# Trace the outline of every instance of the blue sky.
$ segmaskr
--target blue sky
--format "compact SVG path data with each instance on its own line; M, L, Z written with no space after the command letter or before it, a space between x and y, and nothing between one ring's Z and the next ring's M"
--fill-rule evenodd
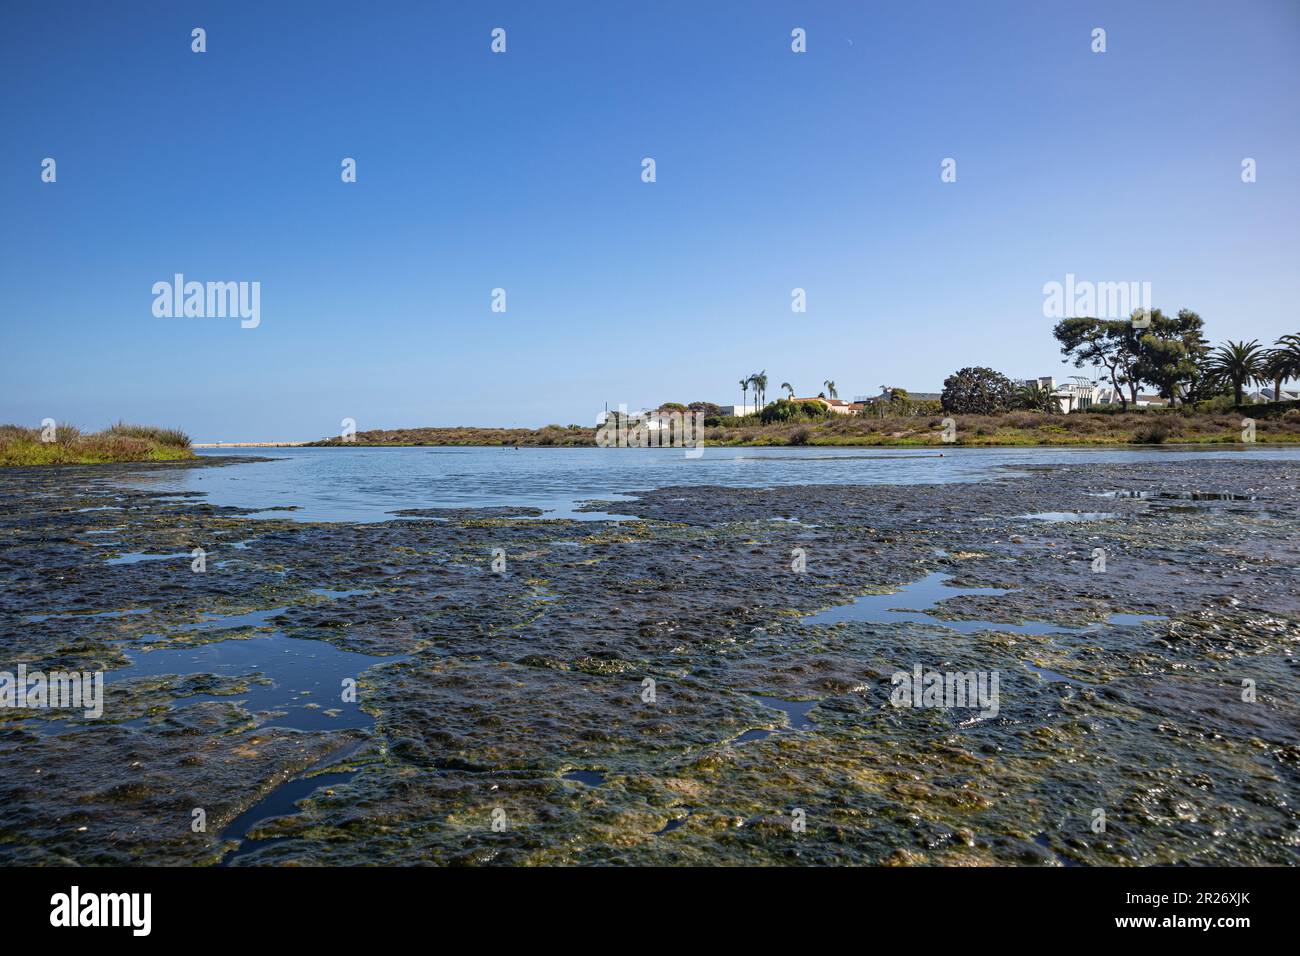
M738 378L759 369L809 395L830 377L845 397L892 385L927 392L958 366L987 364L1015 377L1063 373L1041 290L1051 280L1151 281L1156 307L1197 309L1211 338L1273 338L1300 329L1300 108L1300 2L772 3L71 3L6 0L0 15L0 315L3 331L0 420L36 424L46 416L94 428L120 418L185 427L197 441L311 438L336 432L344 416L370 427L592 423L605 404L739 400ZM151 286L180 272L190 279L261 282L261 326L250 330L227 318L155 318ZM791 53L790 30L807 29L808 53ZM490 53L490 30L507 29L507 53ZM357 159L358 182L340 182L342 157ZM807 289L808 313L790 312L793 287ZM942 158L957 159L957 183L940 183ZM190 52L193 27L206 28L208 53ZM42 158L57 159L57 183L40 182ZM1258 182L1241 183L1242 158L1257 159ZM1107 30L1107 53L1090 52L1092 28ZM490 311L492 288L507 289L507 313ZM657 183L640 181L644 156L657 160Z

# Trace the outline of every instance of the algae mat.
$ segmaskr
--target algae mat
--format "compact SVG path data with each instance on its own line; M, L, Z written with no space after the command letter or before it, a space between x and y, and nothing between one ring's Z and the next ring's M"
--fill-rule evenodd
M179 465L0 470L0 671L102 673L103 715L50 706L0 709L0 861L9 864L1295 864L1298 851L1300 564L1300 464L1285 461L1195 460L1040 467L977 484L665 488L590 510L631 515L627 520L550 520L533 509L416 510L379 523L303 523L124 485L155 468L222 468L231 458ZM969 675L970 700L951 696Z

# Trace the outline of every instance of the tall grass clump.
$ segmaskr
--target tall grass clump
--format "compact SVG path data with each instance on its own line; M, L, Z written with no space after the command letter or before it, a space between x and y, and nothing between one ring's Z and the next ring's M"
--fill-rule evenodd
M104 434L109 435L141 439L170 447L189 448L191 443L189 436L184 432L178 429L171 429L152 426L130 424L120 421L106 429Z
M0 425L0 466L27 466L61 464L92 464L118 462L168 461L195 457L188 436L180 430L119 423L101 432L88 434L68 423L60 424L48 435L41 429L12 424Z

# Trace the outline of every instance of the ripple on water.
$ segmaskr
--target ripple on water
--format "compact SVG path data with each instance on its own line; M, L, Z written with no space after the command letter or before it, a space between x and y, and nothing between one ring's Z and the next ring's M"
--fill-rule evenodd
M1050 523L1099 521L1111 519L1117 517L1116 513L1100 512L1061 512L1043 512L1015 516L1019 519L1042 521Z

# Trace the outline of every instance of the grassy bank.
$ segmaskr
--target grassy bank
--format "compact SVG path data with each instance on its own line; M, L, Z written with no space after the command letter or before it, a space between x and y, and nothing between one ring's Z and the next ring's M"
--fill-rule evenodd
M1185 413L1167 410L1126 413L1082 413L1055 415L1023 411L994 415L956 415L955 446L1031 446L1040 445L1225 444L1242 442L1242 413ZM755 416L745 419L724 419L722 424L704 429L707 446L943 446L944 415L910 417L833 417L822 421L763 425ZM540 429L424 428L359 432L352 444L364 446L454 445L465 446L578 447L595 445L595 428L555 425ZM1277 416L1255 416L1256 443L1300 443L1300 410L1290 409ZM319 446L349 444L335 438L312 443Z
M92 464L118 462L168 461L194 458L189 436L178 430L119 423L98 433L83 433L73 425L62 424L44 436L42 430L13 425L0 425L0 466L26 466L60 464Z

